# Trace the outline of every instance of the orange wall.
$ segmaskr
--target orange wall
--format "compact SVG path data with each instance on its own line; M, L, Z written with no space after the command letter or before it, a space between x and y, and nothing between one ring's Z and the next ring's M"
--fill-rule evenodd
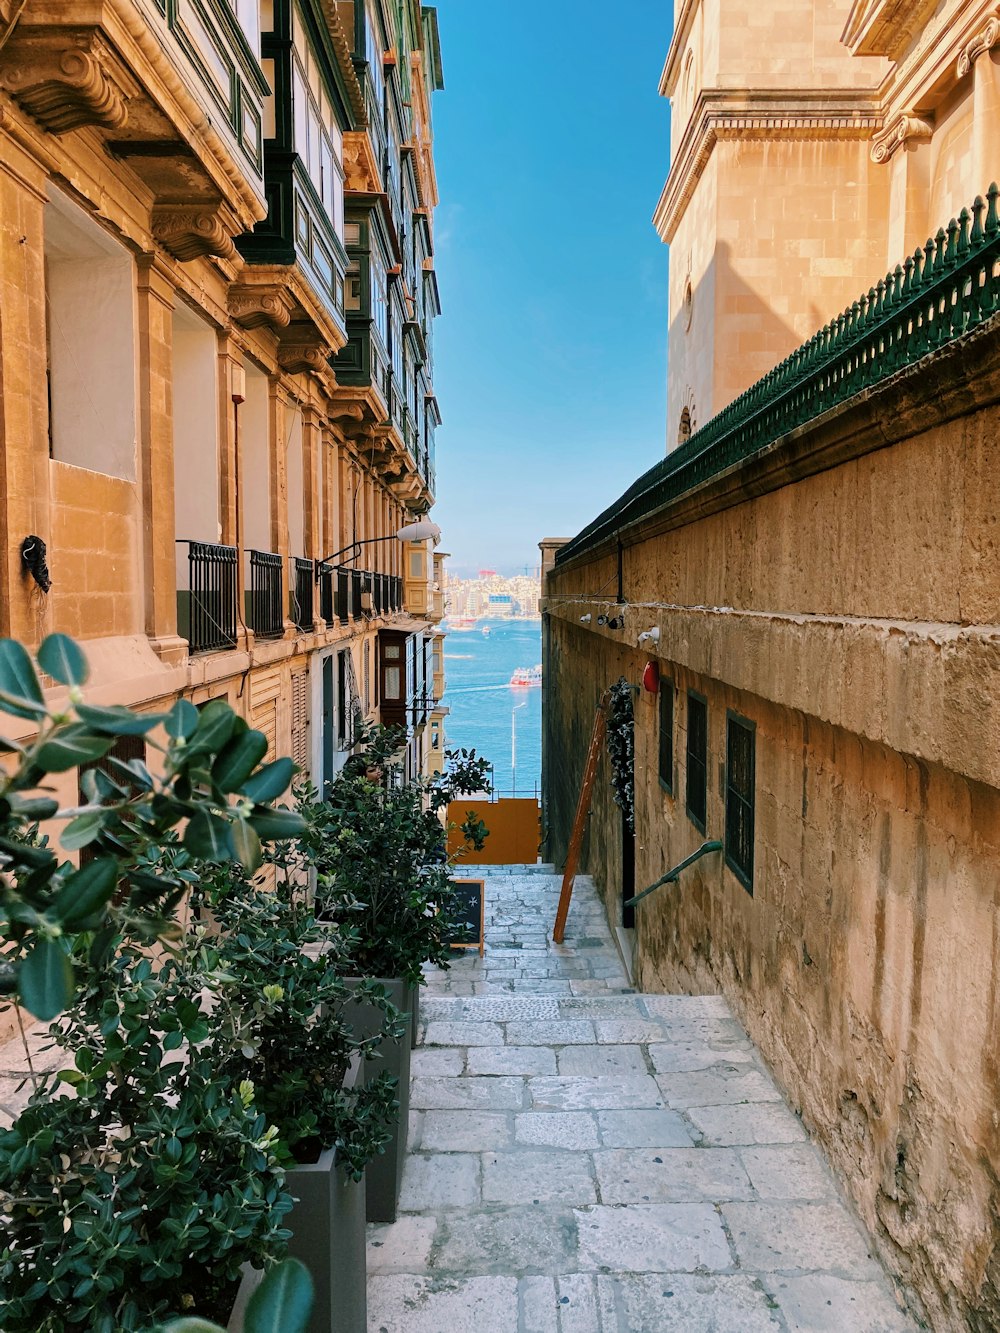
M450 803L448 812L449 831L448 846L449 855L458 863L475 864L533 864L537 861L540 838L540 814L538 801L532 798L508 798L497 801L471 800ZM483 820L489 831L483 851L462 850L464 844L458 825L467 818L470 811Z

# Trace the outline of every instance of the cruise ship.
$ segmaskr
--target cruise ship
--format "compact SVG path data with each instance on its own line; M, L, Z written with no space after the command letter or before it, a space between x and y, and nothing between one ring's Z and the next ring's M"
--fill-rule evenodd
M542 680L542 666L539 664L530 668L524 667L517 668L512 675L509 682L510 687L517 688L541 686Z

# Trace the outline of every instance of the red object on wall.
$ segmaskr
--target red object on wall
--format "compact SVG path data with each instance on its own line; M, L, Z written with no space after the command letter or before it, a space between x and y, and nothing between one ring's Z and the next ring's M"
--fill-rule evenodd
M659 670L657 661L649 660L644 668L642 681L644 690L654 694L658 692L659 684Z

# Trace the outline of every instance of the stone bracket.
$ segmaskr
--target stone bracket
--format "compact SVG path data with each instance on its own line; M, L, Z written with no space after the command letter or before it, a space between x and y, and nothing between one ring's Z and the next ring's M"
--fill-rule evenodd
M13 96L27 113L53 134L64 134L88 124L120 129L128 119L128 99L137 91L108 44L96 30L83 28L58 28L44 32L16 33L6 47L0 73L0 86Z
M957 65L957 76L960 80L967 75L978 57L990 51L1000 41L1000 15L994 14L976 35L966 43L958 58Z
M154 237L170 253L183 262L211 255L227 259L235 259L236 251L231 235L220 218L221 200L195 204L188 202L155 205L152 212L152 229Z
M234 284L229 290L229 312L235 322L245 329L254 329L266 326L278 333L289 325L293 308L293 302L284 287L272 284L260 285L245 281Z
M933 127L930 122L911 113L904 113L895 118L889 127L873 138L870 153L872 161L879 165L887 162L899 149L909 142L929 140L933 133Z

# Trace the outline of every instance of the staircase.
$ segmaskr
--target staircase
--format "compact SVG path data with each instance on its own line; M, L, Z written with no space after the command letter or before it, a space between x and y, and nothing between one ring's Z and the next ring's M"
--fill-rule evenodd
M641 995L632 991L592 883L578 876L564 946L550 941L561 881L549 866L463 867L463 875L486 879L486 954L459 954L448 972L431 972L421 1005L421 1043L413 1055L409 1148L398 1222L369 1228L369 1331L373 1333L753 1333L759 1330L821 1330L825 1333L901 1333L919 1326L898 1308L892 1285L870 1253L865 1235L837 1194L831 1175L721 996Z

